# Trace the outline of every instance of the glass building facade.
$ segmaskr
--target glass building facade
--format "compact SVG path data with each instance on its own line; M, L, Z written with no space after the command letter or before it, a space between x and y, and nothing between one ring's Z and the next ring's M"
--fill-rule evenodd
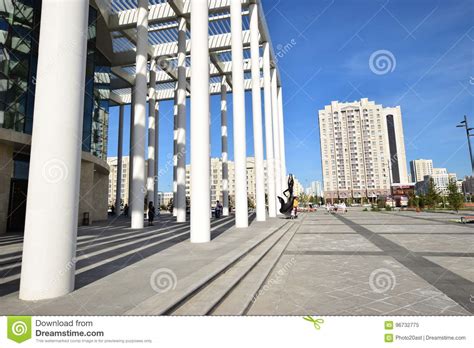
M0 128L5 128L24 133L31 134L32 130L37 62L41 11L41 0L5 0L0 2ZM96 43L96 31L97 11L90 6L89 17L87 64L85 80L84 107L82 150L88 152L101 159L106 160L107 152L107 139L109 110L110 64L97 48Z

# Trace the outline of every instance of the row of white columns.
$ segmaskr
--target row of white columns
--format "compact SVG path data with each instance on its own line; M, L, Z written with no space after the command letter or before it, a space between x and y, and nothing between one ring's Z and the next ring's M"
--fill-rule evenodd
M64 295L74 290L74 282L82 137L83 99L89 3L81 1L65 1L60 3L43 2L33 130L20 290L20 298L26 300L40 300ZM192 45L191 50L191 182L191 243L210 242L210 126L208 0L194 0L191 4ZM159 103L154 100L156 76L153 61L150 73L150 88L147 90L148 20L148 0L138 0L135 86L132 93L130 164L131 174L130 197L131 227L138 229L144 226L144 198L157 203L158 123ZM246 134L241 5L240 0L231 0L232 48L232 75L235 177L235 201L236 227L248 227L246 167ZM264 43L264 81L265 119L269 206L269 216L276 216L277 211L276 195L280 193L285 179L283 127L282 93L277 84L276 70L270 67L269 43ZM186 221L185 175L186 121L185 18L180 18L179 23L176 143L176 214L179 222ZM258 20L258 5L251 5L251 41L253 120L257 183L257 220L265 221L263 153L263 136L261 107ZM221 121L224 191L224 215L228 214L228 151L226 83L224 77L221 92ZM148 172L145 171L146 106L148 91L149 98L148 141ZM123 107L119 109L119 156L121 161L123 139ZM116 208L120 209L121 183L117 181ZM63 14L74 13L73 17Z
M270 67L270 45L264 42L264 83L267 166L267 186L265 190L263 138L261 102L258 5L250 4L252 99L255 163L256 173L256 221L266 221L265 204L265 191L268 193L269 217L275 217L278 213L278 205L277 194L281 194L286 184L286 171L285 158L282 92L278 85L276 70ZM210 214L209 187L210 183L209 168L209 99L208 83L209 79L209 48L203 43L208 42L207 1L194 1L192 5L191 27L192 25L191 76L191 184L192 188L191 201L192 210L191 219L191 242L206 242L210 240ZM236 227L243 228L248 227L246 148L246 128L241 9L240 1L232 0L230 5L231 19L232 86L233 100L233 129L235 177L235 205ZM226 81L223 77L221 88L222 183L224 215L228 215L228 151Z

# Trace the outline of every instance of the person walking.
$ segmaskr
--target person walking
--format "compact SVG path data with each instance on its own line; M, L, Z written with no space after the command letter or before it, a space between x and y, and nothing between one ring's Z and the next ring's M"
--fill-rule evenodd
M299 205L298 197L295 197L294 201L293 202L294 218L297 218L298 207Z
M215 217L218 218L220 218L222 214L223 208L222 203L221 205L220 201L216 201L215 213Z
M123 214L124 216L128 217L129 208L128 204L126 204L124 205Z
M148 205L148 222L149 226L153 226L153 222L155 215L155 208L152 201L150 201Z

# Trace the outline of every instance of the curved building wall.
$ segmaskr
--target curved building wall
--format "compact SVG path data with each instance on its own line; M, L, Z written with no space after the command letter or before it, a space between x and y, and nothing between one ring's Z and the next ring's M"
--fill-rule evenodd
M24 213L28 182L29 152L34 114L34 104L39 35L41 15L41 0L6 0L0 2L0 234L8 230L21 232L24 221ZM95 8L91 6L89 10L89 20L84 99L84 109L81 174L81 199L79 205L79 223L83 222L83 213L89 213L90 222L107 219L107 197L109 168L106 162L109 109L110 76L111 72L110 62L98 46L107 47L109 37L102 32L97 36L97 29L101 27L103 21Z

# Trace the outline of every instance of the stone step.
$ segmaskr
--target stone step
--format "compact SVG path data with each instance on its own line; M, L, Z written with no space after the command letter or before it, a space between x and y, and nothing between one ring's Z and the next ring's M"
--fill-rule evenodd
M201 290L185 302L171 314L173 315L206 315L210 313L214 307L218 305L225 297L260 261L287 232L293 224L289 224L288 227L280 230L270 236L264 241L254 248L231 267L207 285Z
M260 261L227 295L212 311L210 315L245 315L247 311L258 296L260 290L272 271L289 243L295 234L298 228L299 224L293 224L290 229L286 232Z
M223 255L219 257L177 282L176 287L173 291L157 294L143 301L124 313L126 315L169 315L176 311L179 307L232 267L253 250L273 235L289 228L289 222L284 222L283 224L275 226L270 226L267 231L263 233L259 232L253 238L241 243L235 248ZM226 239L233 238L237 238L237 236L228 235Z

